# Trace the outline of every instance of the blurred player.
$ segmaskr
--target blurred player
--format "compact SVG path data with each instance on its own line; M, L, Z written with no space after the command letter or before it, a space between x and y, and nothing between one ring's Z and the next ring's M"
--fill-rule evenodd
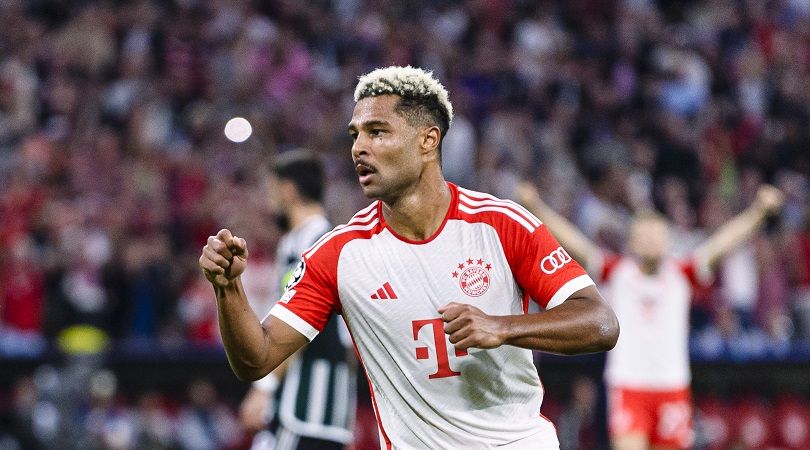
M540 222L519 205L447 183L442 176L439 148L453 117L446 89L429 73L412 67L390 67L362 76L355 92L356 105L348 129L353 141L351 154L363 193L377 201L325 236L305 252L286 293L261 324L249 308L239 278L247 262L247 243L224 229L208 240L199 263L216 290L222 336L232 368L241 379L261 378L321 331L335 313L343 314L368 377L383 449L448 448L557 449L559 444L552 424L540 414L543 392L530 349L566 354L602 351L612 348L618 336L617 320L579 264L563 257L564 251ZM527 314L530 297L546 311Z
M620 321L621 335L615 349L608 353L605 377L609 390L609 427L613 448L621 450L656 448L689 448L693 439L688 349L689 313L693 287L711 282L711 268L719 258L750 238L768 216L782 207L782 193L771 185L761 187L753 204L718 230L682 261L668 256L668 224L664 217L651 212L637 214L631 227L626 247L627 255L619 255L600 248L569 222L545 204L532 185L525 183L518 190L519 200L541 219L574 259L578 261L600 282L608 301L614 309Z
M253 383L240 408L240 419L247 430L260 432L254 437L253 450L286 449L311 450L341 449L352 440L356 398L356 373L353 358L347 360L351 342L344 325L337 317L333 317L316 339L265 377ZM326 218L321 203L323 187L323 171L320 161L314 156L302 150L287 152L277 160L273 170L272 195L276 197L276 203L282 227L290 230L279 241L276 254L277 273L280 277L274 284L278 299L293 273L302 253L332 227Z

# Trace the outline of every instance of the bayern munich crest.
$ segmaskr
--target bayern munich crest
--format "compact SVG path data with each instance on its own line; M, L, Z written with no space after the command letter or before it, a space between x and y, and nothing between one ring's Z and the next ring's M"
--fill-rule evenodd
M451 274L452 278L458 279L459 286L466 295L473 297L478 297L484 294L490 288L490 277L489 272L492 268L491 264L487 263L482 259L475 259L470 258L458 264Z

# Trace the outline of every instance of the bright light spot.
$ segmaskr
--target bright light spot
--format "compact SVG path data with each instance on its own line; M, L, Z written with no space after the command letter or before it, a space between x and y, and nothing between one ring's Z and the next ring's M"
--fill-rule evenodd
M233 142L238 143L244 142L246 140L252 135L252 126L244 117L234 117L227 122L224 129L224 133L227 139Z

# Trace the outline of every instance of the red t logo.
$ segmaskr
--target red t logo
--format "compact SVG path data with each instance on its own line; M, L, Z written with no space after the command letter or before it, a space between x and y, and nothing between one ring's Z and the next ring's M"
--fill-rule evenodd
M443 328L443 320L440 318L432 319L416 320L412 322L414 340L418 341L419 331L426 325L432 325L433 337L435 345L436 357L438 365L437 370L434 374L429 375L430 379L456 376L460 376L461 372L454 371L450 368L446 337ZM429 347L416 347L416 358L420 360L429 358ZM462 349L455 349L455 355L458 357L467 355L467 351Z

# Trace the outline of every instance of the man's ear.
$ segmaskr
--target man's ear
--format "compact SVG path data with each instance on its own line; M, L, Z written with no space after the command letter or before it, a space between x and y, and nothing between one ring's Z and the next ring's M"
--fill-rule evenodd
M439 153L438 150L441 139L441 132L437 126L432 126L424 129L420 134L422 155L425 156L434 157L438 158Z

